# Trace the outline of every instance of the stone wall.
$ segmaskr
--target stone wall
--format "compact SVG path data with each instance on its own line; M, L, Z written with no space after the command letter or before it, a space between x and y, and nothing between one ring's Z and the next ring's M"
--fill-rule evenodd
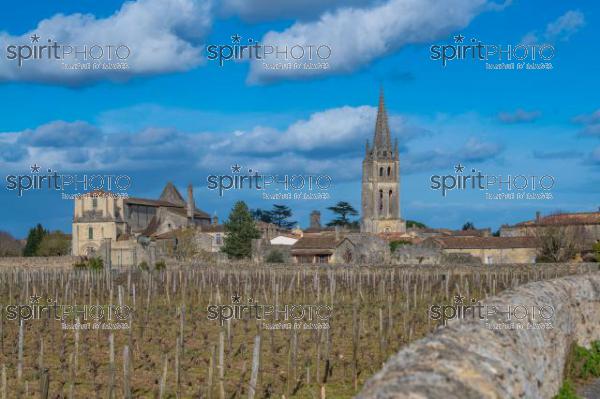
M600 272L531 283L502 293L498 297L489 298L484 304L506 309L510 306L522 305L553 306L555 310L552 329L491 329L486 327L485 322L472 319L450 322L446 327L440 328L427 337L408 346L389 359L382 369L366 383L358 398L426 398L430 399L445 398L530 398L551 398L557 393L562 382L565 363L570 345L575 342L587 347L592 340L600 340ZM489 317L488 322L493 323L503 322L504 315L497 314Z
M72 268L73 264L80 258L76 256L54 256L52 257L0 257L0 268L20 267L31 268Z

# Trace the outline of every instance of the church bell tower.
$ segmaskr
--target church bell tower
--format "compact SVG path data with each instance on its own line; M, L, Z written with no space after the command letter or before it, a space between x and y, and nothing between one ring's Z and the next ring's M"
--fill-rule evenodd
M405 222L400 218L400 177L398 143L396 138L392 147L392 144L384 98L383 88L381 89L372 147L367 139L362 170L362 209L361 232L376 233L406 232Z

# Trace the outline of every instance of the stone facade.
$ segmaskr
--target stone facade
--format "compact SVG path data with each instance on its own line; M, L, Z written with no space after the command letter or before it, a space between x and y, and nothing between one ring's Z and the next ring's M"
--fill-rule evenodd
M482 264L530 263L535 263L537 252L536 240L531 237L487 237L465 236L460 237L450 236L428 238L420 244L423 248L439 249L444 255L449 256L456 254L464 254L479 259Z
M387 114L384 101L383 91L381 91L374 135L373 143L371 147L367 139L365 154L362 166L362 209L361 232L377 234L381 233L402 232L406 231L406 226L400 215L400 172L398 146L397 139L392 147Z
M363 233L354 233L342 232L338 230L336 234L308 235L303 237L291 246L290 252L294 263L323 263L327 264L331 263L340 264L386 264L390 262L390 251L388 243L383 239L375 235Z
M500 236L505 237L521 237L525 236L534 237L543 235L545 229L564 229L564 231L576 237L580 242L582 246L582 251L589 251L595 243L600 242L600 209L596 212L560 213L543 216L538 211L534 219L511 225L503 225L500 230Z
M77 256L93 256L102 255L101 249L106 247L106 241L110 241L111 254L109 259L115 264L126 265L136 264L148 257L144 252L149 245L141 245L142 241L149 243L155 237L184 227L210 225L210 216L195 207L192 190L189 186L187 203L172 183L168 183L163 190L158 200L139 198L130 198L116 197L110 193L99 191L91 192L79 197L75 200L74 215L72 229L72 255Z

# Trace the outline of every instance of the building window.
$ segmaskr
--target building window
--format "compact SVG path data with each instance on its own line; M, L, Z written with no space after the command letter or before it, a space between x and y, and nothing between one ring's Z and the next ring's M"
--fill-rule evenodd
M379 176L383 176L383 167L380 167L379 172Z
M88 239L92 240L93 238L93 229L94 228L90 227L88 229Z
M387 176L390 176L391 174L391 167L388 166L387 171Z
M329 263L329 255L317 255L316 258L316 263Z
M93 209L96 209L98 205L98 201L97 198L93 198L92 201L92 205Z
M220 233L217 233L215 239L216 245L221 245L222 243L222 237Z

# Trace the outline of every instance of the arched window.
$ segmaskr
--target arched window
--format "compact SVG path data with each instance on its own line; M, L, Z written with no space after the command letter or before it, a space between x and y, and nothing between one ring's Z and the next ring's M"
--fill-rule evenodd
M378 206L380 214L383 210L383 190L379 190L379 204Z
M383 167L380 167L379 172L379 176L383 176Z
M389 190L388 197L388 213L391 213L392 211L392 198L393 194L392 190Z
M390 176L391 174L391 167L388 166L387 171L387 176Z

